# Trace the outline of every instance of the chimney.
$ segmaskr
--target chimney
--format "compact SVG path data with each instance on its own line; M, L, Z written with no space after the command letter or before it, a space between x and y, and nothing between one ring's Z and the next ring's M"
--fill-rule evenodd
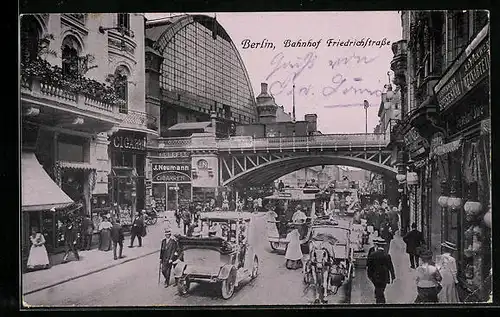
M266 83L261 83L261 94L267 94L268 84Z

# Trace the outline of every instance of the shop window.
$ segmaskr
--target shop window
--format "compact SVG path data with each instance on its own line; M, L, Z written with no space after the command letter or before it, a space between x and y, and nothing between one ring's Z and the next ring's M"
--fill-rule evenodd
M59 161L78 162L85 162L87 158L88 154L86 150L88 143L86 139L82 137L63 134L58 135L57 152L57 158Z
M469 41L469 15L467 11L459 11L454 13L453 12L452 21L452 25L453 31L452 29L453 49L453 60L464 50L467 45Z
M79 68L79 54L82 50L82 49L76 38L74 36L68 35L63 39L62 48L62 71L65 76L74 77L78 76Z
M488 17L488 11L484 10L478 10L473 12L473 23L474 27L473 28L474 34L478 34L487 23L489 18Z

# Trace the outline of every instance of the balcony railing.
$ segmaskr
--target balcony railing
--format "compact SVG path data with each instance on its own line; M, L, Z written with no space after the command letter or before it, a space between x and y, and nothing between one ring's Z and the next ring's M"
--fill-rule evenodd
M95 110L110 113L118 113L118 105L103 101L101 98L81 93L77 93L69 89L63 85L59 85L42 80L44 79L32 78L31 80L21 77L21 91L29 95L44 97L52 101L78 107L83 110Z
M53 102L68 104L86 110L96 110L117 113L119 105L125 103L115 92L113 88L109 87L102 83L82 76L69 76L63 72L62 68L51 64L45 60L39 58L32 60L24 60L21 64L21 75L20 81L23 98L29 96L46 98Z
M127 124L140 126L144 126L148 129L157 131L157 119L155 116L142 112L134 110L127 110L126 114L124 114L124 118L122 122L122 124Z
M373 133L371 134L338 134L305 136L287 136L279 137L257 138L248 137L246 138L237 137L225 139L216 139L214 144L216 148L223 151L232 150L250 149L261 150L305 149L313 148L317 149L328 148L383 148L388 145L389 139L385 133ZM151 146L156 146L160 148L177 149L181 148L186 149L192 148L194 149L198 147L193 144L190 137L181 137L177 138L158 138L157 145L151 144ZM206 140L205 145L210 146L210 140Z
M182 148L184 149L191 145L191 138L189 137L173 137L171 138L159 138L155 140L157 144L155 145L159 148L166 148L177 149ZM155 144L150 144L153 145Z

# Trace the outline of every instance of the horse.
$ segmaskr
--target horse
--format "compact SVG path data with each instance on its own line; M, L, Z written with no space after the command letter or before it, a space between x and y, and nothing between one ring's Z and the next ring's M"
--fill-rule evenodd
M312 276L312 281L315 288L315 303L321 302L325 303L327 302L326 298L328 294L329 277L331 260L331 256L329 252L326 247L320 246L315 246L313 243L310 252L310 258L306 265L305 273L306 275L305 281L310 283L310 276Z

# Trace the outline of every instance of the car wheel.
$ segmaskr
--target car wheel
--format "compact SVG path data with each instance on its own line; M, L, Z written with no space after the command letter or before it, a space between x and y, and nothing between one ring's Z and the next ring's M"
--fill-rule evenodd
M224 300L225 299L230 299L234 293L236 278L236 270L232 270L228 277L221 282L221 294Z
M177 286L179 295L186 295L189 291L190 285L190 281L186 278L182 278L178 281L178 285Z
M253 262L251 276L252 279L255 279L258 275L258 269L259 265L258 258L259 257L255 256Z

